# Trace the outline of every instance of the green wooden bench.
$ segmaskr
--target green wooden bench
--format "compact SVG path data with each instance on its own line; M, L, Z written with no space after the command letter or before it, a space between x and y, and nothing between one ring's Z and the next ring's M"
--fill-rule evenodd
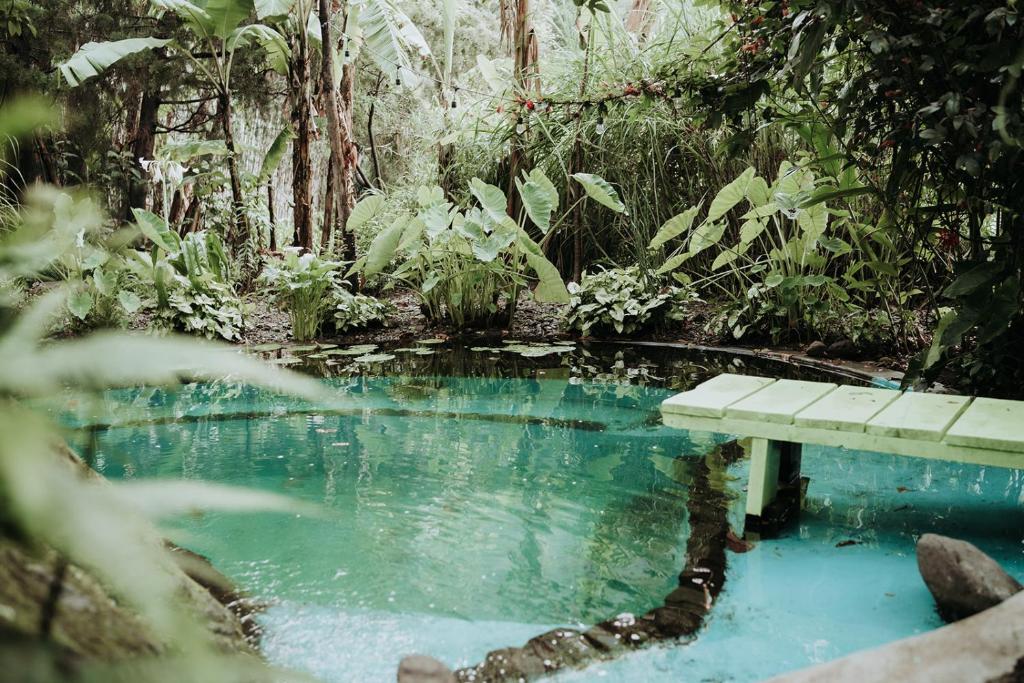
M746 510L749 521L758 521L776 497L780 483L780 462L788 483L792 481L794 467L798 478L802 444L810 444L1011 468L1024 468L1024 402L996 399L921 393L826 383L723 374L664 401L661 407L664 425L676 428L720 433L753 438Z

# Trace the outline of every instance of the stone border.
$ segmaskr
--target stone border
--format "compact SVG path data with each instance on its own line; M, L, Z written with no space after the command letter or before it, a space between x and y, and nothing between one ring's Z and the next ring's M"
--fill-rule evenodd
M811 357L799 352L776 351L768 349L756 349L744 347L711 346L685 342L667 342L608 340L601 343L629 346L670 349L737 356L786 363L800 367L813 369L888 388L895 388L903 379L904 373L896 370L874 368L866 364L849 361L839 362Z
M735 440L719 446L697 463L686 507L690 532L686 548L686 563L679 577L679 585L663 599L662 604L639 617L623 614L602 622L583 632L572 629L556 629L532 638L523 647L511 647L490 651L482 663L455 671L456 680L464 682L499 682L526 681L569 668L578 668L609 659L660 641L690 639L701 628L725 582L726 550L729 543L729 492L712 486L712 472L722 470L743 456L743 450Z

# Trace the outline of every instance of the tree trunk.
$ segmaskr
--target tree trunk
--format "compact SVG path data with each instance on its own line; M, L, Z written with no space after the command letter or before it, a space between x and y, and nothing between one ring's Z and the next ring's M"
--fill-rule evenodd
M339 89L334 87L335 68L332 50L327 47L333 44L330 22L331 14L335 9L328 9L328 0L318 0L323 45L322 70L321 76L327 110L329 141L332 153L334 178L335 220L340 230L341 258L353 262L356 258L355 236L347 229L347 222L355 203L354 172L358 162L358 154L355 143L353 125L354 82L355 78L353 65L349 63L343 64ZM348 2L342 2L341 7L343 28L347 25L348 13Z
M504 0L503 16L505 23L502 30L512 49L514 82L521 98L531 99L531 91L535 90L539 91L540 84L537 70L538 50L538 42L531 20L530 0ZM507 210L510 216L516 219L521 209L515 181L526 164L525 146L517 133L512 142L509 158L509 174L507 192L508 201ZM525 124L530 114L530 109L525 107L515 115Z
M267 197L268 219L270 225L269 232L269 251L273 253L277 251L276 232L276 220L274 202L273 182L267 182Z
M335 221L334 163L334 156L332 152L328 165L325 196L323 204L323 219L321 237L321 253L328 253L332 231Z
M232 251L233 255L237 256L249 235L249 228L242 191L236 149L233 136L232 111L230 96L225 92L221 92L218 97L219 114L225 139L225 144L228 154L228 165L232 197L232 206L234 214L234 220L227 236L227 241Z
M293 145L292 161L293 171L293 201L294 245L310 251L313 246L312 191L311 177L312 167L310 155L311 123L310 81L311 77L308 41L305 30L300 30L295 42L291 70L291 91L294 97L292 116L296 135Z

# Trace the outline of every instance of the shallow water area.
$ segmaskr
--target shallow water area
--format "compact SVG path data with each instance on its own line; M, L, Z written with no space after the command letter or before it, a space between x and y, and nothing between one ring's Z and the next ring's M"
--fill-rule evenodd
M585 627L624 612L644 613L676 586L689 533L687 510L694 467L728 436L675 431L660 425L657 407L664 398L723 370L794 376L785 366L747 367L733 359L671 353L651 357L608 349L562 357L497 361L492 354L450 353L345 372L318 367L333 393L317 406L247 387L219 384L109 392L102 401L64 412L67 424L94 426L96 468L111 478L187 478L280 492L318 505L320 515L205 513L169 522L173 538L206 556L255 596L266 601L264 649L271 662L309 672L327 681L389 681L403 654L428 653L454 667L477 663L491 649L515 645L557 626ZM1022 481L1014 471L808 447L802 470L812 481L800 521L745 554L729 554L726 586L696 641L686 646L659 646L558 677L569 681L752 681L940 626L912 551L918 534L931 530L973 541L1018 576L1024 575ZM717 483L731 491L733 528L741 529L747 462L740 461Z

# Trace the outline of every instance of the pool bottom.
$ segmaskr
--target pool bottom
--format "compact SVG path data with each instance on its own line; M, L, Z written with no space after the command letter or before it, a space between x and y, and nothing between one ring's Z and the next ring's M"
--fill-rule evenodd
M726 587L710 614L705 627L691 644L655 647L554 678L561 683L575 683L592 680L751 683L929 631L944 625L916 566L915 543L921 534L929 532L965 539L979 546L1016 577L1024 576L1022 477L1015 471L876 454L808 447L803 460L803 473L811 478L806 511L776 539L762 541L746 554L729 554ZM737 483L745 481L748 462L736 466ZM742 519L741 498L732 508L734 523Z

